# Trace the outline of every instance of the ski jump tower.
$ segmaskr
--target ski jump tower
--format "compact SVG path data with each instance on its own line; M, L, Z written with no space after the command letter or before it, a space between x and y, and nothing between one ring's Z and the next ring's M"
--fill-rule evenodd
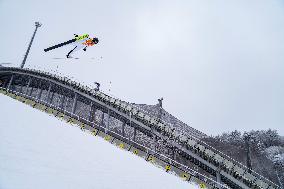
M163 116L154 116L140 106L114 98L100 91L73 81L69 78L33 69L28 69L8 67L0 67L0 92L35 108L65 120L72 124L77 125L83 130L89 131L94 135L102 137L106 140L122 149L126 150L167 171L180 177L184 180L198 183L203 188L225 188L248 189L252 188L257 189L281 189L278 185L267 179L209 145L200 140L204 136L200 132L192 130L186 133L180 132L176 123L170 123L163 119Z

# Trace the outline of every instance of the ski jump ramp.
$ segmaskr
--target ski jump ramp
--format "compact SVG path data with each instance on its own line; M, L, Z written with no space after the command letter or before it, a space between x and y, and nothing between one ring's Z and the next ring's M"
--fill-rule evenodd
M249 169L235 160L201 141L198 136L185 136L175 131L172 126L140 109L132 104L123 101L112 97L100 91L97 91L74 81L68 78L37 70L31 69L24 69L9 67L0 67L0 93L1 93L49 114L64 120L71 124L77 125L83 130L88 131L94 135L103 138L110 143L124 150L127 150L151 163L167 172L175 175L186 181L195 182L202 188L242 188L247 189L251 188L262 189L280 189L280 187L274 183Z

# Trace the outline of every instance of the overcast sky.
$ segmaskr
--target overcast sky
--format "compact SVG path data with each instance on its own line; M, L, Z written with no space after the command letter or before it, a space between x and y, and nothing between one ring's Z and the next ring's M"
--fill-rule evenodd
M98 81L102 84L102 89L121 99L137 103L156 104L158 98L164 97L164 108L171 113L189 125L210 135L215 135L225 131L261 129L276 129L284 136L284 0L239 0L233 1L223 0L145 1L113 1L107 0L101 1L87 0L83 1L29 0L0 0L0 34L1 38L0 53L0 62L11 62L13 66L19 66L22 60L34 29L34 21L40 21L43 25L39 29L29 56L27 60L27 66L50 70L56 70L88 84ZM73 34L82 34L86 33L99 37L100 43L96 46L74 54L78 59L65 60L65 56L73 46L68 46L45 53L43 49L55 44L66 41L73 38ZM2 106L8 107L10 102Z

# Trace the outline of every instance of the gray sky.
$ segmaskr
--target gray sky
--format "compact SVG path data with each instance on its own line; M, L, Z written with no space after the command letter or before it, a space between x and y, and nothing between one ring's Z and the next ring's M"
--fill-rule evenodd
M39 30L27 61L29 67L37 66L43 69L53 69L87 83L100 82L104 91L108 91L115 96L128 101L139 103L156 104L158 98L164 97L164 105L165 109L189 125L206 133L215 135L224 131L262 129L277 129L281 135L284 135L284 24L284 2L280 0L239 0L233 1L223 0L146 1L96 1L92 0L76 1L0 0L0 34L1 38L0 53L0 62L12 62L14 66L20 65L34 29L34 21L39 21L44 24ZM68 60L55 58L63 58L72 47L69 46L45 53L43 49L55 44L71 39L74 33L79 34L87 33L97 36L101 42L95 47L89 48L86 52L80 51L74 56L81 58Z

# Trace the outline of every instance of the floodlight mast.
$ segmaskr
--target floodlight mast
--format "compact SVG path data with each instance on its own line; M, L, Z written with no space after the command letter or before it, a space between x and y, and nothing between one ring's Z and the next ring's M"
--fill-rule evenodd
M21 65L21 68L24 68L25 63L30 50L32 44L36 33L38 28L41 27L42 24L38 22L35 22L35 25L36 27L30 42L27 50Z

